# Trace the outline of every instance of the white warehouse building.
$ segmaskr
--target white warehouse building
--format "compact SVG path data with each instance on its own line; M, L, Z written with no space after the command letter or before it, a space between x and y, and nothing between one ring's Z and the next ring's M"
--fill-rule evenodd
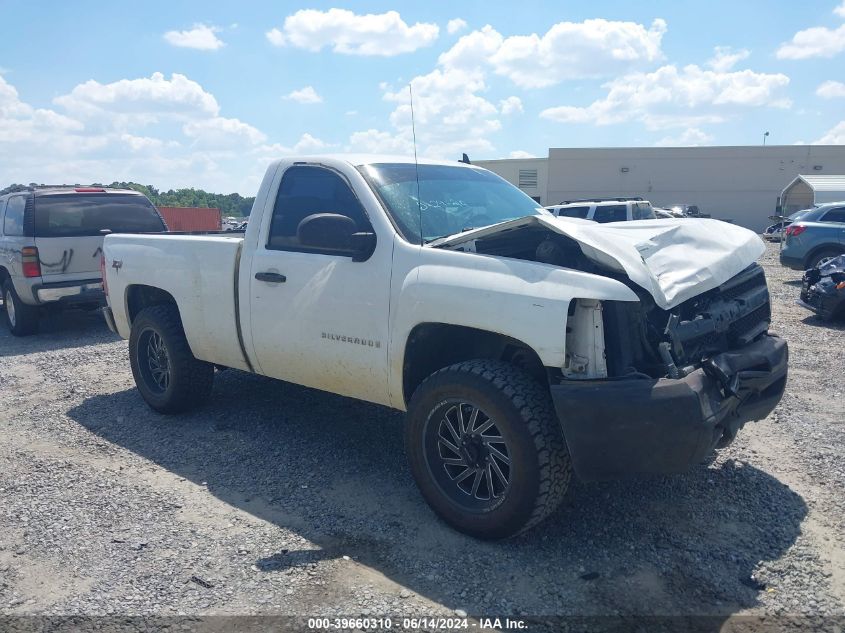
M550 148L546 158L507 159L472 162L498 174L544 205L557 204L567 200L595 197L641 197L656 206L695 205L704 213L759 231L772 222L767 218L778 211L781 192L800 175L845 175L845 145L793 145L789 146L758 146L590 148Z

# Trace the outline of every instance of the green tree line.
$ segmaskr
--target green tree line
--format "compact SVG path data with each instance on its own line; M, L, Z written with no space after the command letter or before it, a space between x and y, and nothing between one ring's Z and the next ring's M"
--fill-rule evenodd
M196 207L219 208L223 216L248 216L255 198L251 197L244 197L237 193L227 194L220 194L207 192L201 189L188 188L162 191L151 185L144 185L132 182L113 182L106 185L95 183L86 186L100 186L114 188L131 189L141 192L149 198L154 205L166 207ZM28 190L38 185L34 182L28 185L14 184L0 190L0 195L20 191ZM81 186L77 184L69 186Z

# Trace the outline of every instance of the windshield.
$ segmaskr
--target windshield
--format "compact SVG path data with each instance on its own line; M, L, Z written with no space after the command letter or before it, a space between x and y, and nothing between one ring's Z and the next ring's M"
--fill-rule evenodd
M577 218L586 219L590 209L590 206L577 206L573 207L563 207L559 208L559 212L556 214L560 217Z
M547 211L520 190L493 173L459 166L395 163L364 165L359 170L381 199L404 237L413 243L426 242L473 228L478 228L530 215L547 215Z
M146 197L127 194L58 194L36 197L35 204L35 237L101 236L101 231L107 229L114 233L162 232L166 229L156 210Z

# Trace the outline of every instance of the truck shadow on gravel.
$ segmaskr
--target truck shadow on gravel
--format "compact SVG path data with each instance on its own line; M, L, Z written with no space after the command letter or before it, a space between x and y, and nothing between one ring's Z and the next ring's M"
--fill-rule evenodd
M834 320L826 321L820 317L814 314L812 314L802 319L801 318L801 323L807 326L818 328L823 328L836 331L845 331L845 315L840 316Z
M118 337L109 331L100 313L76 310L57 314L44 315L39 321L39 332L33 335L24 337L15 337L0 323L0 357L22 356L27 354L89 346L118 340ZM0 314L0 320L4 319L5 315ZM4 309L0 305L0 313Z
M804 501L784 484L750 464L720 458L683 476L586 485L575 482L559 512L528 534L508 542L482 542L458 534L438 521L417 492L404 460L402 414L380 407L235 371L218 373L213 398L206 408L189 415L167 418L151 412L134 389L92 397L68 412L70 417L108 442L121 446L184 478L206 485L209 492L228 504L301 535L321 548L302 552L283 550L248 562L267 572L347 555L433 601L474 614L583 615L646 614L710 614L720 618L760 604L766 583L753 577L759 563L778 559L795 541L807 511Z

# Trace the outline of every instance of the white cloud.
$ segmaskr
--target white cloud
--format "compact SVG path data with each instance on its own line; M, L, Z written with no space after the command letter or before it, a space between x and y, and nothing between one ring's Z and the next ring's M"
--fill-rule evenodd
M395 10L384 13L360 15L348 10L333 8L326 11L311 9L300 10L285 19L282 29L275 28L266 33L267 41L276 46L291 46L315 52L329 46L336 53L355 55L391 56L414 51L432 44L439 36L439 27L432 23L417 23L409 26Z
M438 61L439 65L448 68L479 70L486 67L490 62L490 58L500 49L504 38L491 25L487 25L480 30L476 30L462 37L447 51L440 55Z
M285 35L277 28L273 28L265 34L267 39L272 45L280 47L286 45Z
M840 122L819 139L815 141L815 144L845 145L845 120Z
M186 136L194 140L194 147L202 147L214 149L237 149L245 146L258 144L266 141L266 135L254 127L234 118L215 117L202 120L186 122L183 127L183 131Z
M19 143L24 147L26 142L35 143L48 143L51 138L80 132L85 128L81 122L47 109L36 109L20 100L17 90L0 75L0 142L13 143ZM20 146L10 153L11 157L17 156L21 150Z
M450 34L454 34L460 31L465 29L467 26L467 22L460 18L456 18L448 21L447 26L447 32Z
M782 44L777 51L776 56L780 59L789 59L796 60L820 57L829 58L845 51L845 24L835 29L824 27L814 27L799 31L795 34L790 42Z
M302 153L306 154L313 153L318 153L324 151L333 147L333 145L311 135L305 132L293 147L294 153Z
M211 26L200 23L194 25L192 29L181 31L174 30L166 32L163 37L169 43L174 46L179 47L190 48L198 50L217 50L226 44L217 37L216 33L221 31L220 27Z
M661 58L660 42L667 25L661 20L655 20L650 29L636 23L589 20L582 23L561 22L542 35L504 37L489 25L462 36L451 48L439 56L437 67L430 72L413 78L414 110L420 154L438 157L458 156L463 152L490 153L495 149L489 137L501 129L500 117L523 111L521 98L514 96L499 101L497 106L484 95L488 90L487 76L491 71L509 77L519 86L534 87L549 85L569 78L595 76ZM357 132L349 138L352 146L364 146L370 151L386 152L407 151L411 140L409 94L406 86L395 88L380 84L384 99L397 104L389 118L392 130L371 129Z
M163 149L165 146L178 147L178 143L174 142L168 143L161 139L143 136L137 136L127 133L120 134L120 140L126 144L132 152L140 153L145 152L150 152Z
M735 50L730 47L720 46L714 47L714 56L705 64L716 72L726 72L732 70L738 62L747 59L750 55L750 51L746 49Z
M509 158L514 159L527 159L536 158L535 155L523 150L514 150L509 153Z
M689 128L677 136L667 136L657 141L654 146L663 147L672 147L695 146L708 145L712 143L714 137L697 128Z
M255 127L238 119L221 116L216 99L198 84L181 75L166 79L158 72L149 78L125 79L107 84L91 81L78 85L69 93L53 101L68 114L49 109L38 109L24 102L13 85L0 76L0 171L7 182L107 182L125 180L153 183L162 188L179 187L199 187L218 192L236 191L248 195L255 192L269 160L283 154L320 152L334 146L306 132L291 146L267 143L266 135ZM144 134L138 133L139 123L145 125Z
M516 96L510 96L505 99L500 101L499 104L500 111L502 115L508 115L520 113L520 115L524 111L522 102L520 98Z
M441 55L440 63L445 66L464 68L488 65L496 73L507 77L517 85L526 88L546 87L564 80L607 76L662 59L661 41L666 29L666 22L657 18L648 29L639 23L591 19L580 23L562 22L555 24L543 35L533 34L504 37L489 25L464 36L448 51Z
M834 98L845 98L845 83L830 80L824 82L817 87L816 94L821 97L827 99Z
M486 137L501 128L496 106L479 94L488 90L483 77L480 73L456 69L442 69L438 68L427 74L415 77L412 81L414 96L414 114L418 141L424 155L444 157L467 151L490 151L494 148ZM393 92L387 90L384 99L398 104L390 116L390 121L396 130L410 131L411 117L408 89L403 87Z
M350 136L348 150L354 152L384 154L413 155L413 141L406 133L392 133L371 129L362 131L355 132Z
M207 92L197 83L180 74L174 73L168 81L161 72L156 72L148 78L124 79L107 84L91 80L78 85L68 94L55 98L54 103L65 108L76 116L95 117L109 114L121 116L134 116L143 121L154 121L163 116L179 117L216 116L219 111L219 106L214 96Z
M301 89L295 90L284 96L283 99L290 100L303 104L312 104L321 103L323 100L321 96L317 93L313 87L309 85Z
M845 0L843 0L843 2L833 10L834 13L839 16L845 18Z
M418 152L421 156L440 157L455 157L464 152L492 152L493 146L487 137L501 128L497 107L479 94L487 90L482 74L463 70L438 68L427 74L415 77L412 81L414 96L414 114ZM398 104L388 118L393 131L370 129L353 133L349 140L351 150L380 153L405 154L413 153L410 100L407 86L394 89L387 87L383 95L384 100Z
M592 123L596 125L606 125L631 121L641 121L650 129L660 129L674 127L692 127L706 123L719 122L735 108L757 106L788 107L791 103L781 94L789 83L789 78L782 74L757 73L750 70L719 72L690 65L680 69L673 65L666 65L650 73L635 73L612 80L603 86L609 90L606 96L585 107L567 106L552 107L541 112L542 117L564 123Z

